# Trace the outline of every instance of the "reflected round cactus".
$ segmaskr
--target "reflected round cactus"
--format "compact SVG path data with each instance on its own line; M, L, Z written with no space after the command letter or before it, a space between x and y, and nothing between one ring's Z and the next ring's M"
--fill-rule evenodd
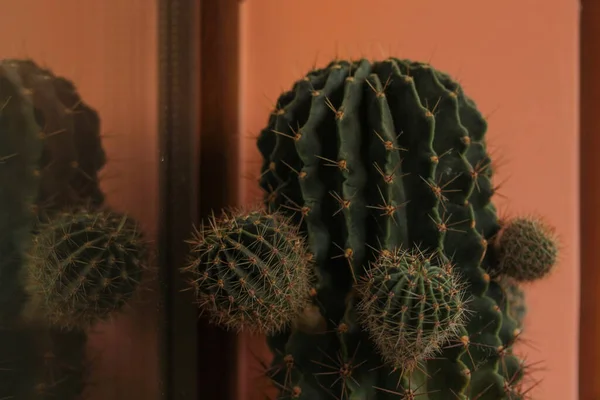
M311 280L310 257L303 239L298 232L298 228L289 223L288 219L277 214L259 211L223 213L221 219L211 218L208 226L196 231L193 238L189 242L192 246L190 262L182 271L191 274L190 285L194 289L200 310L207 314L212 322L228 329L274 334L289 325L309 305Z
M142 279L143 272L146 267L147 251L146 243L136 223L127 216L104 210L96 211L80 209L61 213L40 224L38 233L34 238L27 267L28 279L27 288L37 309L44 313L52 324L66 328L85 328L107 318L112 312L120 310L133 295Z

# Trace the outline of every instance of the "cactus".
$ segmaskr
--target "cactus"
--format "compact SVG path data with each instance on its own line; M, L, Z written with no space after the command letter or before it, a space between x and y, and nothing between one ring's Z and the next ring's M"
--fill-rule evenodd
M545 277L551 273L556 263L558 252L557 242L552 228L538 218L514 218L503 225L494 239L494 249L497 253L498 262L494 266L490 272L494 275L508 276L519 282L535 281Z
M0 230L2 237L0 244L0 321L11 321L18 317L21 307L25 300L22 288L15 284L19 277L22 256L26 250L33 221L35 204L38 194L40 175L39 163L43 149L43 142L40 137L40 129L37 123L31 96L24 88L21 78L16 69L7 67L2 63L0 67L0 208Z
M30 261L38 258L39 243L49 244L47 235L36 236L38 226L47 227L61 211L84 207L93 211L102 205L104 199L98 180L98 172L107 161L100 140L100 121L97 113L83 102L72 83L39 66L31 60L0 60L0 211L0 230L3 235L0 244L0 320L1 332L0 361L3 366L0 372L0 398L29 399L56 399L73 400L79 398L83 390L87 361L85 356L86 334L83 330L66 331L38 321L30 321L27 317L40 291L31 286L25 291L25 284L42 275ZM43 293L49 299L56 299L58 294L45 287Z
M297 235L299 230L278 214L269 214L259 211L249 211L239 210L224 214L220 219L212 218L209 227L197 230L189 242L191 246L190 262L182 271L190 275L190 285L194 289L199 307L210 315L210 319L228 329L273 334L279 332L297 318L309 303L309 292L311 285L310 263L302 236Z
M0 61L0 161L0 203L4 212L0 218L0 227L7 237L2 242L0 272L0 315L9 312L2 319L13 319L19 315L24 300L22 288L14 284L31 238L31 233L41 211L84 203L99 204L104 200L98 184L97 171L104 165L105 157L99 139L99 120L96 112L83 103L71 83L64 79L55 77L51 72L40 68L31 60L8 60Z
M13 399L75 399L82 393L88 367L85 357L85 345L87 338L84 332L78 331L66 333L39 327L32 329L28 327L0 331L0 337L4 343L11 344L0 347L0 398Z
M25 288L30 292L32 308L47 319L50 324L62 329L86 329L106 319L116 311L120 310L133 295L142 278L146 260L146 244L135 222L126 216L117 214L106 210L90 211L84 209L64 211L54 216L49 220L40 224L28 258L28 281Z
M390 58L382 61L335 61L321 69L313 70L281 96L257 142L264 161L260 181L268 210L286 213L302 229L319 278L313 290L312 302L327 325L320 332L307 332L292 326L266 338L274 357L268 372L283 399L419 399L445 400L452 399L491 400L525 398L522 381L527 369L513 353L513 345L521 332L503 298L497 283L489 276L508 267L505 246L515 250L516 236L509 234L510 221L502 227L491 199L496 190L492 183L492 167L485 140L487 124L474 103L450 76L423 63ZM543 269L551 262L554 238L544 229L521 231L521 238L531 238L530 252L520 252L519 266L523 278L540 269L531 256L544 253ZM409 254L417 249L423 257L378 260L382 254ZM444 303L450 307L444 317L436 316L436 308ZM376 284L379 288L377 304L369 305ZM381 263L389 264L389 272L382 272ZM382 297L394 295L387 305ZM424 260L442 260L428 265ZM454 291L441 290L448 284Z

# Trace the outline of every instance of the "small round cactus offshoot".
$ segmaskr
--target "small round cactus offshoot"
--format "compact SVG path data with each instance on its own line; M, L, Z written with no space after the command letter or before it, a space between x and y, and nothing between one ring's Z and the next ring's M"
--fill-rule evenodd
M371 337L385 360L396 368L405 371L410 371L418 367L419 363L436 354L448 340L455 338L464 326L467 314L464 288L454 271L452 265L438 256L428 256L417 250L397 250L393 252L383 251L362 280L356 286L362 300L357 307L360 321Z
M559 250L556 236L551 228L538 218L515 218L505 222L493 241L497 256L497 265L493 266L491 271L493 275L502 275L510 277L519 282L526 282L533 281L549 276L556 264Z
M83 329L108 318L110 314L121 309L133 295L141 281L146 266L147 244L136 223L127 216L104 210L96 211L80 209L70 212L66 212L50 217L48 221L40 223L30 251L27 269L27 289L31 296L33 304L37 305L53 325L68 329L75 328Z
M310 291L312 280L311 257L297 227L288 219L278 214L261 211L233 211L218 218L212 217L207 225L197 230L189 242L191 246L190 263L181 271L191 275L190 284L195 293L199 308L214 323L228 329L269 334L276 333L294 321L310 303Z

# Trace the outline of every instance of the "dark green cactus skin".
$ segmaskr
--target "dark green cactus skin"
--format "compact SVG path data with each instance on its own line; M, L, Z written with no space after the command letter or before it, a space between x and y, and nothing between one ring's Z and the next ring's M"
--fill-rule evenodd
M34 206L39 192L39 163L43 149L43 142L39 136L40 129L36 121L32 98L23 89L22 79L15 69L0 68L0 228L2 235L0 242L0 320L11 321L18 317L21 307L25 300L22 288L14 283L19 279L21 262L28 243L35 216Z
M12 314L1 317L11 319L19 314L23 299L22 289L13 284L20 272L23 259L35 223L42 215L55 209L81 203L99 204L104 200L98 184L97 172L104 165L105 156L100 144L99 119L96 112L83 103L71 83L62 78L58 78L29 60L3 60L0 64L0 94L2 109L0 116L0 184L0 201L3 213L0 217L0 229L7 237L1 242L0 287L0 315L7 312Z
M226 328L238 331L271 334L281 331L297 319L308 304L312 277L303 238L298 235L298 228L279 215L257 211L225 213L220 219L213 218L208 226L198 230L191 241L190 264L181 270L191 276L189 282L194 291L198 305L209 317L211 321Z
M520 364L509 350L515 338L516 322L498 306L501 292L488 290L490 279L486 271L494 261L487 253L487 241L497 233L499 224L495 208L491 202L493 194L491 161L485 145L486 122L473 102L450 77L426 64L390 58L382 62L356 61L335 61L322 69L314 70L279 97L276 108L257 142L264 160L260 183L265 192L268 209L286 211L301 223L316 263L319 279L315 301L329 326L325 334L309 334L291 329L267 339L274 355L271 375L280 389L282 399L297 398L316 400L333 398L372 399L395 399L420 394L419 399L469 399L488 400L509 399L509 393L517 383L509 366ZM425 372L401 377L380 359L370 340L357 323L352 279L365 275L365 267L383 250L415 248L446 255L452 261L467 287L471 317L459 337L440 354L426 363Z
M62 329L86 329L108 318L111 314L120 310L134 294L142 278L147 259L146 243L142 234L136 223L129 217L105 210L91 211L84 209L73 209L54 214L49 220L38 225L36 234L28 258L28 280L26 286L30 293L35 310L52 325Z
M86 335L82 332L62 332L49 327L27 326L22 320L22 314L29 301L22 282L28 273L24 267L37 222L42 221L57 210L77 205L98 206L104 201L98 182L98 172L105 164L105 155L100 142L99 119L95 111L82 102L72 83L41 68L30 60L1 60L0 66L0 230L2 237L0 244L0 323L7 338L0 341L0 361L10 366L0 372L0 398L25 399L76 399L81 394L84 384L85 343ZM54 373L46 373L40 368L50 363L49 354L57 368L53 368Z

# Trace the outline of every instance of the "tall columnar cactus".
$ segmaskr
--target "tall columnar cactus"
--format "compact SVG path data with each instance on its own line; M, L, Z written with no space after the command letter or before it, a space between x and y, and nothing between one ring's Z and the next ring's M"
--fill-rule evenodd
M88 371L88 367L85 356L86 333L80 331L76 331L66 334L60 331L39 327L35 329L27 328L14 328L0 331L0 338L4 343L0 348L0 398L7 399L79 399L83 390Z
M100 138L100 123L97 113L82 101L73 84L28 60L0 60L0 229L2 236L0 243L0 361L0 398L76 400L82 393L87 363L85 357L86 333L79 329L66 331L39 321L31 322L26 316L42 293L54 308L48 316L56 316L57 297L64 292L64 287L49 284L49 280L57 274L48 267L73 267L67 260L86 261L92 253L98 254L99 249L90 250L88 241L83 240L98 232L96 221L80 218L74 226L87 233L77 235L68 243L50 235L51 227L58 228L57 221L62 211L85 207L93 213L102 203L104 198L98 183L98 172L106 161ZM83 326L89 319L79 305L72 304L70 326ZM119 229L120 224L103 224L106 239L118 234L105 231L109 228ZM116 256L124 242L117 240L111 248ZM45 262L40 252L42 243L49 250ZM61 263L56 262L70 249L74 252ZM83 304L92 305L92 299L79 296ZM45 286L36 286L40 277L45 277ZM102 270L109 274L116 271L106 272L108 265L102 263ZM83 316L83 321L75 321L75 316ZM51 244L51 238L58 240Z
M312 71L281 96L257 143L264 160L260 181L268 209L289 214L306 236L318 279L310 297L326 324L320 332L300 330L294 325L267 338L274 356L269 374L280 391L280 399L452 399L491 400L524 398L523 377L527 369L511 350L521 331L497 278L512 270L511 276L527 279L543 275L556 258L555 238L534 222L508 221L500 223L491 200L494 193L491 163L485 144L486 123L473 102L450 76L423 63L389 58L382 61L334 61L324 68Z

